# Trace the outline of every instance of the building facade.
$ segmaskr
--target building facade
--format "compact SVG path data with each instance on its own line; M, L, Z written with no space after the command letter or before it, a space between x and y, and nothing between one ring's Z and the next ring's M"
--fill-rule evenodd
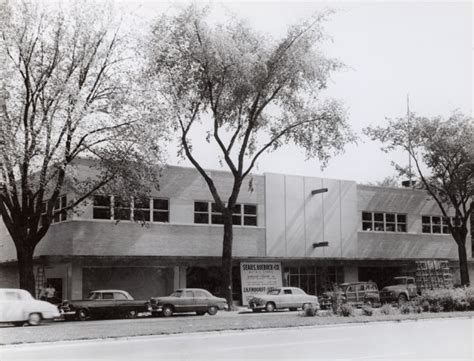
M359 185L351 181L266 173L262 175L252 175L250 184L243 185L234 214L234 300L241 302L240 265L245 262L275 262L281 265L282 284L300 287L313 294L327 290L333 283L373 280L382 288L393 276L411 273L417 260L448 260L455 273L457 266L457 246L448 231L438 208L425 192L404 188L393 188ZM211 195L202 177L192 168L169 166L163 171L158 192L154 190L148 199L126 200L110 195L98 194L73 212L65 213L61 209L74 194L64 194L56 208L55 221L35 251L35 272L38 287L45 283L52 284L62 299L83 299L92 289L105 288L125 289L138 299L164 295L179 287L202 287L219 294L223 229L220 215L214 212ZM0 287L17 287L16 252L3 223L0 227ZM232 186L232 175L222 171L209 171L221 194L229 194ZM471 278L474 279L471 238L469 234L467 245Z

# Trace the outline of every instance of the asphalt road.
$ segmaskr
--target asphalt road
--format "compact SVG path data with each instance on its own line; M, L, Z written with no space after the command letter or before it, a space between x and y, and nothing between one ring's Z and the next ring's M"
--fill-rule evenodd
M110 340L83 341L4 346L0 348L0 357L1 361L20 360L229 360L251 360L255 359L290 360L306 359L349 360L411 360L416 359L435 360L474 360L474 320L466 318L377 323L316 327L288 328L172 335L139 337Z

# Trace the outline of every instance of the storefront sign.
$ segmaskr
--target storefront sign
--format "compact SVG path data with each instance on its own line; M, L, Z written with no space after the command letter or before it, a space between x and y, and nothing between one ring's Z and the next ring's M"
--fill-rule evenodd
M282 285L281 263L277 262L241 262L240 269L241 267L242 304L247 306L249 297L261 294L266 294L270 288L281 287Z

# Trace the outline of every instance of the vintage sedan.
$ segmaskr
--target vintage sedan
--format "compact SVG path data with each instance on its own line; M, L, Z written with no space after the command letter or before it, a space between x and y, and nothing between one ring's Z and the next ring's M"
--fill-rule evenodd
M361 282L343 283L339 285L336 292L332 291L324 293L320 298L321 308L326 309L331 309L333 300L336 294L340 298L342 303L348 303L356 307L360 307L364 305L371 306L380 306L380 294L377 285L371 281L366 282Z
M265 295L259 295L250 297L248 301L248 306L254 313L265 309L267 312L271 312L277 309L289 309L290 311L294 311L300 308L304 310L308 307L312 307L319 310L319 304L317 296L306 294L302 289L295 287L279 287L270 289Z
M142 300L135 300L128 292L121 290L96 290L91 292L86 300L81 300L63 301L60 307L61 312L65 320L71 320L76 319L82 321L92 318L134 318L140 313L150 312L149 302Z
M23 325L26 321L30 325L34 326L39 324L45 320L52 320L60 317L60 313L57 307L50 303L34 299L28 291L20 289L1 288L0 291L0 322L7 322L19 326Z
M169 317L176 313L183 313L194 312L198 315L203 315L207 313L210 315L215 315L220 310L228 309L226 299L217 297L213 295L208 291L204 289L192 288L184 288L177 290L170 295L165 297L155 297L150 300L151 311L153 316L161 316Z

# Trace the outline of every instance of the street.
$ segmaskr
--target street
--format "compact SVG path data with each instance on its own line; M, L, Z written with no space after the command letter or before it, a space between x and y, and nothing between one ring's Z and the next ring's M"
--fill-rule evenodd
M128 338L113 340L99 340L4 346L0 348L0 357L1 361L18 360L90 360L96 359L131 360L166 360L170 359L187 360L216 360L231 359L235 360L268 359L290 360L299 359L339 359L362 360L368 359L405 360L424 358L442 360L472 360L474 355L474 321L469 318L394 322L387 322L364 324L317 327L287 328L240 331L199 333L163 336L151 336Z

